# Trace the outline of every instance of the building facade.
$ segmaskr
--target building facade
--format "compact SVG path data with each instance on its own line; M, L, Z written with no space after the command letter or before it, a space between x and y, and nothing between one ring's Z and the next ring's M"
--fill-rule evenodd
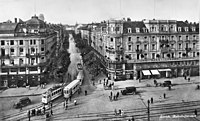
M19 22L15 21L15 23L0 23L0 79L0 85L6 87L15 87L31 85L31 86L35 86L44 82L45 82L45 78L43 74L46 65L51 53L55 48L54 46L55 46L58 40L57 39L57 33L49 28L49 27L44 21L40 20L37 16L33 16L30 20L24 22L22 21Z
M173 77L181 76L185 75L190 76L195 76L199 75L199 24L195 23L188 23L187 21L167 20L154 20L132 21L129 19L127 20L110 20L99 24L95 29L96 30L91 30L91 46L103 57L106 62L106 66L108 77L114 80L138 79L148 78Z

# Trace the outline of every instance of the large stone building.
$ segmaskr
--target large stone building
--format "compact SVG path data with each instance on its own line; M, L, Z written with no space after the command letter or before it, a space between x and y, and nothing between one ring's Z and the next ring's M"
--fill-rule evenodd
M91 45L97 52L106 62L106 68L108 76L112 79L115 80L133 79L157 77L173 77L182 76L185 74L191 76L199 75L199 24L195 23L188 23L187 21L167 20L154 20L132 21L129 19L126 20L113 20L105 21L93 26L88 29L91 37ZM84 32L83 34L88 32Z
M44 69L46 65L52 51L55 50L55 46L58 40L58 33L53 30L49 28L51 27L44 22L45 21L39 20L37 16L33 16L30 20L24 22L22 21L17 22L17 19L15 19L15 23L0 23L0 79L0 86L11 87L30 85L32 86L37 85L45 81L44 74L43 76Z

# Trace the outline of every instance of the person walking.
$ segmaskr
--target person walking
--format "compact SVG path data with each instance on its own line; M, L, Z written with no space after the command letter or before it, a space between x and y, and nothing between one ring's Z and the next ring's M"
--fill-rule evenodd
M30 110L27 111L28 121L30 121Z
M165 100L166 97L166 94L164 92L163 96Z
M43 108L43 114L45 114L46 110L44 105Z
M161 104L162 97L160 95L159 100Z
M52 108L50 112L51 114L52 115L53 115L53 111Z
M66 101L64 101L63 104L63 108L65 108L65 105Z
M110 95L112 98L112 94L113 94L111 90Z
M85 96L87 96L87 90L85 90Z
M153 97L151 97L151 104L153 104Z
M116 98L117 100L119 96L119 92L117 92Z
M197 109L195 109L194 113L197 117Z
M65 110L67 110L68 106L68 104L65 105Z

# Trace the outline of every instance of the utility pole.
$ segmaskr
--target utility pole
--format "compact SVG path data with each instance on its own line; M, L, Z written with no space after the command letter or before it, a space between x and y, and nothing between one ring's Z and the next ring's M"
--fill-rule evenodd
M148 117L148 121L150 121L150 100L147 101L148 105L147 109Z

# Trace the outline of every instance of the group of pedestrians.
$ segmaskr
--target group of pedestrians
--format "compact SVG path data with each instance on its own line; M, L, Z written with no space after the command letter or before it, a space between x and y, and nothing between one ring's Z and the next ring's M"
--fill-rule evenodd
M110 95L109 97L110 101L114 101L118 100L119 94L119 93L118 91L115 95L111 90Z

